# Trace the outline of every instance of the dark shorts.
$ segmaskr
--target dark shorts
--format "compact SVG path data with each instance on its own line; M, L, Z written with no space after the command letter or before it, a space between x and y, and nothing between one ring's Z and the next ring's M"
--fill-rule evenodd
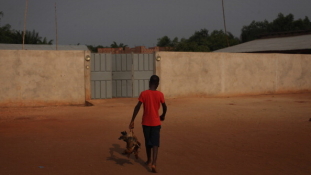
M157 126L149 126L141 125L143 126L143 130L145 141L145 146L147 147L160 146L160 133L161 125Z

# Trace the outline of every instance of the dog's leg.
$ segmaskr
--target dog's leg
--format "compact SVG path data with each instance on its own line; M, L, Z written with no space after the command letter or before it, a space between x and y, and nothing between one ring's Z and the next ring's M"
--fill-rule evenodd
M141 144L139 141L138 142L137 140L137 144L140 148Z
M134 152L135 158L138 159L139 158L138 155L138 147L135 147Z

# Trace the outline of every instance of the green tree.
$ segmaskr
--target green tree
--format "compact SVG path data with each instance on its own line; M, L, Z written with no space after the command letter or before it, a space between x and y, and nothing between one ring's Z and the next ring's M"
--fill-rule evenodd
M121 48L121 46L124 50L126 46L127 47L128 46L122 43L118 44L114 41L110 46L112 48Z
M110 45L111 47L112 48L118 48L119 46L115 41Z
M15 34L14 30L12 30L10 25L8 24L4 25L6 26L0 27L0 43L14 43Z
M270 31L273 32L280 32L289 31L293 31L294 21L294 16L291 14L290 14L286 16L285 16L281 13L279 13L277 18L270 23Z
M11 29L11 25L7 24L2 27L0 27L0 43L20 44L24 43L23 42L23 34L24 32ZM25 36L25 44L52 44L52 41L54 40L49 40L49 42L45 36L42 40L42 37L38 35L40 34L34 30L32 32L28 31L26 31ZM2 11L0 11L0 21L2 16L4 15Z
M236 45L240 43L240 40L236 37L234 37L229 31L226 35L225 32L222 30L215 30L210 34L209 41L210 45L209 46L211 51L220 50L218 49L226 48L228 46L227 43L227 39L228 37L229 45L231 46Z
M305 29L306 30L311 30L311 23L308 17L307 16L303 19L305 20L302 20L302 24L301 28Z
M178 37L176 37L172 40L171 45L171 47L175 47L174 48L179 44Z
M259 35L264 34L269 32L270 23L266 20L262 21L264 22L260 22L252 21L250 25L246 26L243 26L242 30L241 31L241 38L242 42L245 42L253 40L258 38Z
M0 12L0 27L1 25L1 17L5 16L4 15L4 14L1 10Z
M39 33L35 32L35 30L31 31L33 32L27 31L26 30L25 37L25 44L37 44L41 41L42 37L39 36Z
M206 29L202 29L199 31L195 31L195 33L187 39L181 39L181 40L177 45L175 49L176 51L180 51L197 52L206 52L210 51L209 44L210 46L208 30Z
M176 37L172 40L167 36L163 36L162 38L158 38L157 46L160 47L166 47L171 48L168 50L174 50L174 47L175 49L178 44L179 44L178 37Z
M2 16L3 18L4 14L1 10L0 13L0 21Z
M209 42L208 38L209 38L208 30L206 29L202 29L199 31L195 31L195 32L188 40L188 42L193 42L197 44L199 46L207 46L208 48Z
M0 43L17 44L22 44L23 42L23 33L22 31L18 31L12 30L10 25L8 24L4 25L6 26L0 27ZM45 36L42 40L42 37L38 35L40 34L34 30L32 32L28 31L26 31L25 36L25 44L52 44L52 41L54 40L47 40L47 38Z
M98 52L98 48L106 48L104 46L100 45L97 46L87 45L88 49L93 53L97 53Z
M293 31L304 30L311 30L311 23L308 17L303 18L305 19L299 19L295 21L293 21L292 28Z
M28 44L52 44L52 40L47 41L47 39L45 36L42 40L42 37L38 35L40 34L34 30L32 31L26 31L25 36L25 42L23 43ZM17 44L22 44L23 42L23 33L25 32L21 31L17 31L15 32L14 43Z
M287 32L303 30L311 30L311 23L307 16L302 20L303 19L294 20L294 16L293 14L289 14L285 16L281 13L279 13L276 19L274 19L271 23L266 20L265 20L261 22L252 21L250 25L246 26L243 26L242 30L241 31L241 41L244 42L250 41L256 39L261 35L270 33L283 32Z
M162 38L158 38L157 46L160 47L171 47L172 46L172 42L170 38L167 36L163 36Z
M47 44L51 45L53 41L54 40L49 40L49 42L45 36L42 41L41 39L38 44Z
M221 49L227 47L227 37L230 44L230 46L232 46L240 43L240 40L236 37L234 37L229 31L227 35L221 30L214 30L210 35L207 29L202 29L198 31L197 31L191 36L188 39L182 38L179 42L177 37L176 36L172 42L169 37L165 36L163 37L158 39L158 46L168 46L173 47L175 51L197 52L207 52L216 50Z

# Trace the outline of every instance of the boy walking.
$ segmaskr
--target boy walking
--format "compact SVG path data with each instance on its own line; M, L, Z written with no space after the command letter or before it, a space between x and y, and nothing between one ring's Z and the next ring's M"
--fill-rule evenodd
M134 127L134 121L139 111L142 103L143 104L144 110L142 120L142 124L145 141L145 143L147 158L146 165L151 166L152 172L156 172L156 165L158 150L160 143L160 137L161 121L165 121L165 116L167 109L167 107L165 103L164 96L162 92L156 90L159 84L159 77L156 75L151 75L149 82L149 90L146 90L141 93L138 99L139 100L137 104L134 109L133 115L130 123L129 128L131 131ZM162 104L163 113L160 117L159 115L160 104ZM151 151L152 153L152 160L151 157Z

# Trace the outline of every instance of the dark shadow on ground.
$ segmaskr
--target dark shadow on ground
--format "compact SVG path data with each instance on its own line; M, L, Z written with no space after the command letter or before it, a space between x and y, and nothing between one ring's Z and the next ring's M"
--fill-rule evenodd
M125 148L121 148L119 144L112 144L113 147L111 148L109 148L110 157L107 157L107 160L111 161L115 161L116 163L117 164L123 166L125 164L134 164L130 161L131 159L133 160L137 163L141 164L146 170L150 171L150 169L146 166L144 161L139 157L137 160L134 155L131 155L128 159L127 155L123 154ZM120 157L115 155L116 153L121 156L126 158L120 158Z

